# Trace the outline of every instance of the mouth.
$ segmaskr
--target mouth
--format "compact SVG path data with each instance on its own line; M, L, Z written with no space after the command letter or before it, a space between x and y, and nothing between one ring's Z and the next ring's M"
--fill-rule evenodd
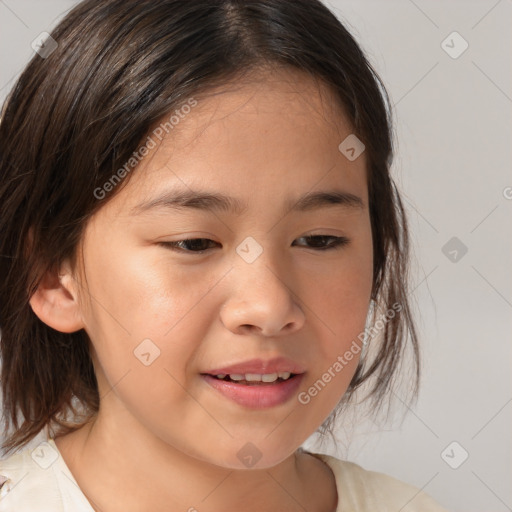
M290 401L297 392L305 374L296 374L289 372L279 372L271 374L201 374L202 378L208 386L228 400L249 409L264 409L284 404Z
M285 382L299 375L289 372L276 372L271 374L219 374L215 375L209 374L201 374L203 375L207 375L221 381L230 382L241 385L255 386L262 385L273 385L276 383Z

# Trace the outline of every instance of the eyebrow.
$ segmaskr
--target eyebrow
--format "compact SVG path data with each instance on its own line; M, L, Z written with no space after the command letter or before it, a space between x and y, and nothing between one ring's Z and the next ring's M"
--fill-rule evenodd
M156 210L171 210L194 209L212 212L223 212L241 215L247 210L247 204L236 198L220 193L188 189L186 190L171 190L155 198L144 202L130 209L130 215L139 215ZM289 198L285 204L285 212L306 212L328 207L336 207L351 210L359 210L364 209L364 202L360 197L348 192L335 190L308 192L297 199Z

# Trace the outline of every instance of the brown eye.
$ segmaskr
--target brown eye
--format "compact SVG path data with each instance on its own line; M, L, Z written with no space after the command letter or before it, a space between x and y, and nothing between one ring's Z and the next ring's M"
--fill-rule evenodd
M319 250L328 250L338 248L346 245L349 243L349 239L345 237L340 237L328 235L312 235L298 238L297 240L306 240L310 247Z
M195 238L193 239L189 239L167 242L162 242L158 244L176 251L195 253L202 253L216 246L212 244L218 244L212 240L204 238ZM296 240L301 240L306 241L308 247L321 251L339 248L348 244L349 243L349 239L345 237L340 237L328 235L313 235L309 236L301 237ZM294 242L292 245L302 245Z
M159 244L172 249L181 251L190 252L195 252L200 253L212 247L209 247L210 243L215 244L217 243L209 239L203 238L195 238L193 239L187 239L178 241L166 242L162 242Z

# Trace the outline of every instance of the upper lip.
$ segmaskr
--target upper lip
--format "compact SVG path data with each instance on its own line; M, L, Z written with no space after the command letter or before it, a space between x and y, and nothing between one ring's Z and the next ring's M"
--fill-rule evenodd
M270 360L254 359L243 362L237 363L227 366L209 370L205 373L212 375L227 374L269 374L283 372L287 372L295 374L305 373L303 367L294 361L284 357L278 357Z

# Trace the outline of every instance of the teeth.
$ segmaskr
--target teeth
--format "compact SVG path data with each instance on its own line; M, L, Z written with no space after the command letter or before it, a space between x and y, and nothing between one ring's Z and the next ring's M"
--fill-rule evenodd
M290 378L291 372L277 372L279 373L265 374L229 374L229 378L234 381L240 381L244 380L248 382L264 382L268 383L275 382L279 378L283 380ZM219 379L224 379L226 376L226 374L219 374L215 376Z

